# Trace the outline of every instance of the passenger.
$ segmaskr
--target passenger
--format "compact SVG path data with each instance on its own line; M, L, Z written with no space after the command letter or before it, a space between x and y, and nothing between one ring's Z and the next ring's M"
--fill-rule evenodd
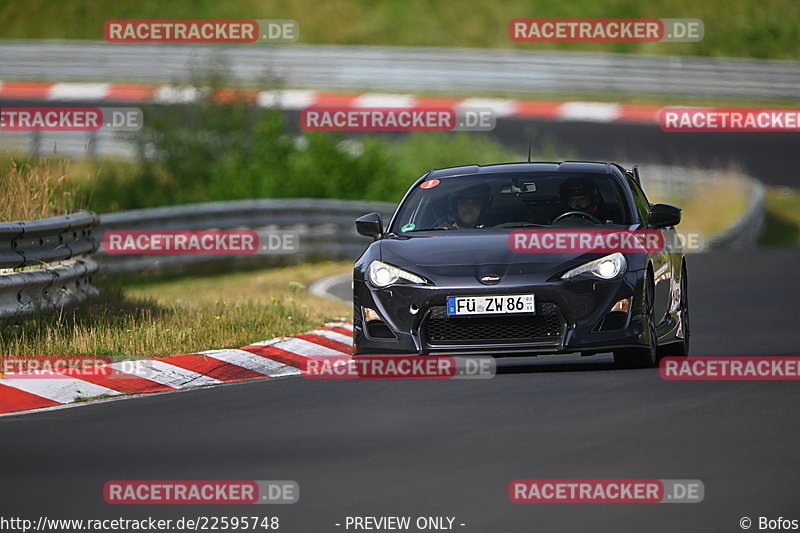
M460 191L453 193L450 199L450 210L447 221L438 221L434 226L435 228L458 229L478 229L483 227L484 218L491 203L490 188L486 183L474 185Z

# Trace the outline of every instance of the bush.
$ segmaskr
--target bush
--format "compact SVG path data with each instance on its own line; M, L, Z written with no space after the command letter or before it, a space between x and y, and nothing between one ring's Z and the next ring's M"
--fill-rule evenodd
M375 137L363 137L358 142L333 132L307 132L293 133L282 111L251 106L244 97L222 104L214 101L214 90L201 91L202 96L197 104L165 107L153 106L145 109L145 128L134 136L139 160L134 172L103 172L91 185L94 209L99 212L173 204L254 198L307 197L397 201L415 179L428 170L452 165L497 163L517 159L513 154L489 138L471 133L413 133L391 141Z

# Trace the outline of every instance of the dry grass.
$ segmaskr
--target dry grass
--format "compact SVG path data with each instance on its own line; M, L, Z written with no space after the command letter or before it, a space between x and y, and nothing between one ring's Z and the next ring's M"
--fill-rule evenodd
M0 167L0 197L4 199L0 207L0 221L30 220L54 216L77 210L85 205L83 199L73 193L70 186L70 164L68 160L55 161L43 158L28 162L21 162L10 156Z
M699 231L705 236L706 240L729 227L739 218L746 208L749 200L747 190L739 177L739 173L733 169L724 173L718 178L704 182L700 181L690 195L678 197L658 197L650 198L651 202L666 203L675 205L682 208L682 219L678 228L682 231Z
M777 245L800 246L800 189L781 188L768 188L766 195L766 224L765 233L762 240L762 244L771 245Z
M73 311L4 325L0 332L0 354L23 356L38 355L94 355L117 356L121 359L160 356L226 348L235 348L279 336L306 331L334 318L349 318L353 311L348 304L311 295L303 288L318 278L352 271L352 263L319 263L239 273L161 281L106 289L102 297Z

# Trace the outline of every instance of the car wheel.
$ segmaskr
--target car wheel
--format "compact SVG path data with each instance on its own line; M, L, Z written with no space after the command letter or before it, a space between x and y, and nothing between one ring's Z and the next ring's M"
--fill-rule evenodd
M689 353L690 337L690 328L688 298L688 280L686 267L684 263L681 273L681 283L680 287L681 293L680 305L681 325L681 330L683 334L683 340L675 343L671 343L661 348L659 356L682 357L687 357Z
M614 351L614 360L617 365L623 368L651 368L656 366L658 360L657 349L657 338L655 326L654 295L654 285L649 270L645 277L643 291L643 300L642 307L646 316L646 326L648 330L648 338L649 342L648 347L624 349Z

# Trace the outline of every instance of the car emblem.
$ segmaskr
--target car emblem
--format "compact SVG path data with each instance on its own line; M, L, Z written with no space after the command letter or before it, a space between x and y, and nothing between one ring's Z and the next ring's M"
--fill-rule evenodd
M480 278L481 283L488 284L494 284L500 281L500 276L488 275Z

